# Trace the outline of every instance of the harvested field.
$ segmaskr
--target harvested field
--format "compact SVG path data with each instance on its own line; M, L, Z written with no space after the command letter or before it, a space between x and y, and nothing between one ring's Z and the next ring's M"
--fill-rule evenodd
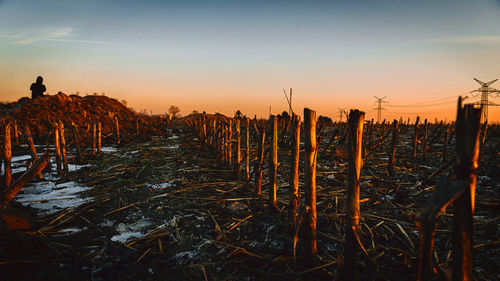
M345 211L349 169L345 123L319 124L317 132L318 147L316 160L317 252L309 258L304 247L304 159L301 151L299 162L299 189L301 201L298 210L299 228L294 230L289 220L291 136L282 132L288 127L285 119L279 119L276 208L267 203L271 184L267 160L263 161L262 193L256 195L253 188L256 166L250 165L250 181L235 177L234 170L209 138L216 130L209 125L201 135L203 115L192 115L163 128L163 136L156 136L145 142L131 141L117 148L105 145L97 156L91 157L88 151L85 165L75 166L67 172L58 175L54 170L44 173L43 179L35 179L16 196L9 207L21 210L35 220L28 231L4 231L0 240L0 268L10 280L301 280L330 280L339 276L343 263ZM420 233L417 228L416 219L447 180L454 177L454 137L448 137L447 159L443 160L443 135L451 126L443 124L430 124L425 159L419 143L416 159L412 157L414 132L413 125L401 124L392 176L388 172L387 164L392 150L388 124L365 126L365 155L360 182L360 231L358 237L361 247L357 269L360 280L413 280L417 278ZM473 275L476 280L499 280L499 174L498 150L500 127L489 126L479 165L474 214ZM432 261L433 279L443 280L450 274L453 224L453 204L438 217ZM250 163L257 163L258 135L254 128L264 129L262 120L250 127ZM14 169L24 170L20 165L29 157L20 155L13 159ZM225 116L211 116L224 124ZM294 232L297 239L294 259ZM246 132L242 126L241 133L243 139ZM268 159L270 151L262 152Z

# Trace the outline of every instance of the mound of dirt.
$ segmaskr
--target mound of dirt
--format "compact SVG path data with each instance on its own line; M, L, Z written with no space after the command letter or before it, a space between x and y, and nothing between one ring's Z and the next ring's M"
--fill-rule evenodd
M35 99L21 98L16 102L5 104L0 104L0 118L13 119L20 123L29 125L35 139L44 140L50 130L52 121L57 120L61 120L68 127L73 121L76 126L89 132L92 122L100 121L102 125L102 129L104 133L110 133L114 131L114 117L118 117L120 129L120 137L126 140L130 139L136 132L137 121L142 125L155 123L157 118L137 114L115 99L104 96L91 95L82 97L77 95L68 95L60 92L56 95L47 95Z

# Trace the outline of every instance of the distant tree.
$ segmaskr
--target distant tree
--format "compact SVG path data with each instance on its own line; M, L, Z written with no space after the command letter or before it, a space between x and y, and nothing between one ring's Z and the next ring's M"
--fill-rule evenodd
M128 103L127 100L123 99L120 101L124 106L127 106Z
M93 95L96 96L99 94L96 92L94 92Z
M80 96L80 92L78 90L76 93L77 96Z
M178 106L172 105L169 108L169 113L171 113L174 118L180 111L180 108Z
M193 110L191 114L195 115L199 114L198 110Z
M237 110L235 114L235 118L241 119L243 117L241 111L239 110Z
M102 94L102 96L106 96L105 92L102 92L101 96Z

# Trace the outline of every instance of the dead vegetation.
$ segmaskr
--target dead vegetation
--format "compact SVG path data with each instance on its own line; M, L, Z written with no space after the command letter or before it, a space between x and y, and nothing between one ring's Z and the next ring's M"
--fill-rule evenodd
M62 173L56 180L60 182L75 182L91 188L82 196L92 199L79 206L37 216L35 210L23 208L14 200L10 206L23 209L36 220L28 231L5 231L0 238L0 268L9 279L28 280L331 280L340 276L351 277L344 267L347 257L345 252L347 191L349 187L350 139L347 123L318 123L313 135L318 147L300 145L297 195L290 174L294 166L292 130L299 127L288 124L287 118L276 118L277 136L264 120L250 120L248 124L237 129L234 124L246 124L246 119L236 122L224 116L196 114L168 125L150 124L151 129L164 133L145 142L128 141L115 151L91 156L90 143L84 144L84 158L90 165L77 171ZM427 255L430 263L425 279L445 280L451 275L453 222L456 203L438 209L443 212L437 218L436 210L425 213L431 202L450 202L450 198L432 199L447 189L449 179L457 179L454 124L433 123L417 126L405 122L376 124L367 121L361 134L363 163L359 183L359 216L354 235L349 238L351 247L358 250L355 265L359 280L417 280L422 230L416 226L424 213L436 219L434 242ZM500 280L499 251L499 163L500 127L483 125L480 136L481 148L475 197L472 276L476 280ZM311 245L310 210L306 208L311 193L304 188L312 185L305 164L312 162L304 158L305 149L312 153L315 164L315 246ZM120 134L134 136L135 127L120 126ZM245 150L249 152L249 161L235 161L234 154L246 159ZM112 134L113 127L104 125L103 135ZM249 128L249 146L246 150L246 128ZM277 162L273 156L275 149L268 144L276 143ZM290 211L294 201L297 207L295 216ZM76 153L76 148L68 144L70 153Z

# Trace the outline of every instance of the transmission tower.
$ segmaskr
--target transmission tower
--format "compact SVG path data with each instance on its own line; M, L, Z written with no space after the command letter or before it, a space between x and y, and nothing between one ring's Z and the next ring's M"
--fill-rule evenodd
M497 104L492 104L488 102L488 99L490 94L492 95L496 93L496 97L498 97L500 90L490 87L488 87L499 79L496 79L489 82L483 82L475 78L472 78L481 85L481 87L477 89L470 92L471 93L478 92L476 93L481 93L481 98L480 105L482 109L483 114L482 115L482 122L487 122L488 118L488 106L491 105L495 105Z
M345 113L347 119L347 113L345 108L338 108L339 110L339 115L340 123L342 123L342 117Z
M386 109L382 107L382 103L387 103L387 101L382 100L386 98L387 97L379 98L375 96L374 97L378 100L376 101L378 105L377 108L375 108L377 111L377 123L380 123L381 119L381 111Z

